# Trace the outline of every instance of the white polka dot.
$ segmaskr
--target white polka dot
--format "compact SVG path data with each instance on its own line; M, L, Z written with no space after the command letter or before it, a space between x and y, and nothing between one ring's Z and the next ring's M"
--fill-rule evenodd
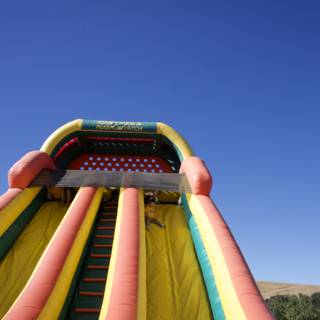
M101 161L100 166L104 166L104 163L102 162Z
M93 157L89 157L89 160L93 160Z
M164 171L161 169L158 171L161 173Z
M140 164L140 167L144 167L144 164Z
M140 159L138 158L137 157L136 162L140 162Z
M114 164L118 167L121 165L118 163Z
M128 162L132 162L132 158L130 158L129 157Z
M124 158L121 158L120 161L123 162L124 162Z
M87 169L91 171L92 169L92 167L90 167Z
M112 168L112 171L115 172L116 170L116 168Z
M108 171L108 168L104 168L104 171Z
M136 172L140 172L140 170L138 169L135 170Z
M101 171L100 170L99 166L98 168L96 168L97 171Z
M148 172L148 170L146 169L143 170L144 172Z
M150 171L153 173L156 171L153 169Z
M148 167L151 168L153 166L150 164L148 164Z
M128 167L128 163L125 163L124 166L127 167Z
M151 160L153 164L154 163L157 161L154 159Z
M158 164L155 165L157 169L158 168L161 166Z
M108 163L108 166L112 166L112 163Z
M129 167L128 172L132 172L132 168L131 170Z
M136 167L136 164L134 163L133 162L132 167Z
M106 162L107 161L110 159L106 157L104 158Z
M88 164L87 160L85 163L84 161L84 165L88 165Z
M95 166L96 166L96 162L93 162L92 165Z
M123 172L125 170L122 168L120 168L120 172Z
M84 167L80 167L80 170L84 170Z
M98 156L97 161L100 161L102 159L99 157Z
M142 160L146 163L148 162L148 159L146 159Z
M118 160L115 158L113 158L112 161L114 161L114 162Z

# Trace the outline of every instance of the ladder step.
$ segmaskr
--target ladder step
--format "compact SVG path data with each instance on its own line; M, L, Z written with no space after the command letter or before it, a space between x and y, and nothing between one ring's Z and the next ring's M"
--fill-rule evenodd
M90 254L90 257L93 258L110 258L111 256L111 254L97 254L94 253Z
M108 268L108 266L106 265L87 265L87 267L86 265L87 269L96 270L107 270Z
M102 213L101 215L104 217L112 218L116 219L117 215L113 213Z
M95 238L108 239L113 239L113 235L96 235Z
M115 227L113 226L97 226L97 229L100 230L114 230Z
M102 207L105 208L117 208L118 206L118 204L116 203L110 203L106 204Z
M114 218L112 218L108 219L110 218L105 219L107 218L102 218L98 221L103 222L114 222L117 220Z
M75 308L74 311L76 313L100 313L100 309L96 308Z
M103 296L104 292L97 292L85 291L81 291L78 293L82 296Z
M112 248L112 244L100 244L94 243L93 246L95 248Z
M103 282L103 284L106 280L106 278L84 278L84 282L91 282L89 283L94 282Z

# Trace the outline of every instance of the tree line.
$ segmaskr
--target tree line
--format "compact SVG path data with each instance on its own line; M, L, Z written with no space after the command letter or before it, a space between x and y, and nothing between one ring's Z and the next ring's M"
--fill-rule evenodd
M320 320L320 292L313 294L309 296L301 294L297 295L279 295L273 296L265 300L269 309L277 320Z

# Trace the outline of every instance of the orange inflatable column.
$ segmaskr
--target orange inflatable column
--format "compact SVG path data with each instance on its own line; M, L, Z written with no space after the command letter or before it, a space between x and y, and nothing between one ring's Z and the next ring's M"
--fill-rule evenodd
M107 298L105 294L105 299L109 299L107 308L102 313L102 318L100 314L100 319L106 319L129 320L138 320L138 302L139 280L139 222L139 190L132 188L123 189L120 199L118 215L121 215L121 219L117 220L117 225L119 222L119 234L117 238L117 245L113 274L108 275L108 282L112 283Z

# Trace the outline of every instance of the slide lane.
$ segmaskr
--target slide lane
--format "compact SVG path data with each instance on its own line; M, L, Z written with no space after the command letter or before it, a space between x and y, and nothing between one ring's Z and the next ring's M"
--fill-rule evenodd
M103 195L103 189L97 189L89 187L85 187L80 189L44 252L34 271L19 296L4 317L4 319L22 319L26 320L37 319L57 319L62 311L66 300L67 300L70 287L85 246Z
M18 237L11 248L0 262L0 319L7 312L11 305L16 299L27 282L37 263L68 208L68 206L59 204L61 202L45 202L35 214L32 219Z
M165 224L166 228L160 228L154 224L151 225L150 231L146 231L147 251L147 319L165 320L166 319L212 319L212 316L209 302L194 248L192 240L182 207L175 205L156 205L155 218Z

